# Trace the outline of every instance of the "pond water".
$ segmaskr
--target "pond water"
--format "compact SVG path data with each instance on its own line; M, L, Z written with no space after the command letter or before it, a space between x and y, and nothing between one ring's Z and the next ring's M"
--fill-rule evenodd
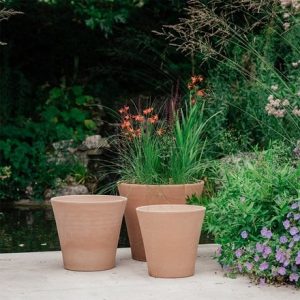
M51 208L35 208L37 209L27 208L0 207L0 253L21 252L47 251L60 250L59 242L53 213ZM125 222L123 222L118 247L129 247L129 242ZM204 235L202 235L200 243L208 243L212 242L211 238Z

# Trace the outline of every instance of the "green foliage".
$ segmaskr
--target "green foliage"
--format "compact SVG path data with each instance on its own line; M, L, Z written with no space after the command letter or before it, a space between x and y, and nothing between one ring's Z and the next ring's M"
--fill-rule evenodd
M74 11L77 14L82 18L87 26L92 29L100 28L105 34L105 35L112 34L113 26L119 23L124 24L128 19L129 15L133 9L142 7L147 0L100 0L74 0L66 2ZM50 5L58 5L60 0L41 0L40 2L46 3Z
M82 140L85 136L96 128L95 122L91 119L91 115L89 111L89 107L92 103L93 99L92 97L84 94L84 90L82 86L74 86L70 88L60 87L52 88L49 92L49 96L45 106L42 108L41 115L42 122L45 123L49 131L50 136L54 141L68 139L74 139L75 141Z
M258 153L256 159L244 159L243 161L232 164L221 164L219 174L221 177L222 186L216 195L208 203L206 217L206 229L215 236L215 241L222 246L222 252L218 260L225 266L230 268L234 271L238 270L239 257L238 248L243 252L252 247L258 242L262 242L265 246L268 242L262 241L261 231L264 227L272 231L276 238L283 233L283 228L282 224L290 210L290 206L299 195L300 170L299 166L296 168L292 165L287 156L287 149L282 146L276 146L268 150ZM268 272L253 273L256 276L276 280L276 276L272 275ZM278 239L272 245L273 253L279 244ZM243 262L242 269L244 270L247 259ZM242 233L247 232L247 239ZM260 259L261 264L264 259Z
M204 113L205 102L200 103L201 99L194 104L191 103L187 104L185 110L180 110L175 122L174 129L174 136L175 144L170 150L170 177L174 183L180 183L193 182L199 180L203 174L206 165L203 162L203 155L207 157L206 148L206 142L205 133L207 129L206 126L217 114L212 115L206 119Z
M258 144L263 147L273 140L283 140L289 144L294 144L299 137L300 122L298 109L300 104L299 92L300 88L299 79L299 29L300 24L299 13L290 6L280 6L279 1L241 1L233 0L224 2L208 1L196 1L190 0L187 6L185 18L181 18L178 24L170 26L164 26L163 32L172 45L182 52L193 56L194 64L206 62L208 70L208 84L211 100L209 104L212 110L221 111L222 118L217 118L214 124L215 130L219 132L220 139L216 142L214 151L224 153L239 150L247 150L254 144ZM231 147L231 140L235 146Z
M9 178L0 181L0 200L16 200L22 197L30 196L35 199L43 199L43 193L48 188L54 188L58 178L63 179L69 174L73 172L74 165L78 165L75 161L71 163L57 163L54 159L50 159L50 155L53 151L51 143L63 140L73 140L75 144L83 140L86 135L93 132L96 126L90 118L88 107L93 99L89 96L85 95L82 86L74 86L70 88L60 87L49 90L49 96L45 106L41 110L41 120L37 122L19 119L18 125L7 124L1 127L0 136L0 165L8 167L11 172ZM33 190L32 195L26 195L26 190L30 186ZM1 167L2 172L5 169Z

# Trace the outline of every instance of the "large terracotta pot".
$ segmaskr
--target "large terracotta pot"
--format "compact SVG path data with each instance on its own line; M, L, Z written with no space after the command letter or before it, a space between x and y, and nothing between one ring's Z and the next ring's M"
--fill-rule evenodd
M186 204L186 198L193 195L200 196L202 193L204 185L204 181L199 181L198 183L190 184L166 185L149 185L135 184L119 183L118 187L120 195L128 198L127 205L125 211L125 219L130 243L132 258L136 260L145 261L146 259L144 247L136 211L137 207L148 205L163 204Z
M115 265L115 261L116 253L122 220L127 200L125 197L115 196L87 195L71 195L51 198L51 202L53 209L57 227L63 257L63 261L65 269L79 271L94 271L112 269Z
M194 275L197 250L203 221L205 213L205 208L200 206L188 205L151 205L137 208L137 213L144 243L149 275L154 277L169 278L187 277Z

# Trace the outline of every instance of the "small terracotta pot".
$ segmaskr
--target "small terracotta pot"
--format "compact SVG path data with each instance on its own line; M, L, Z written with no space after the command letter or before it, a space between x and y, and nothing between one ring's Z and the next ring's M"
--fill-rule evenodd
M125 211L125 219L130 243L132 258L141 261L146 261L145 252L139 224L137 217L136 210L137 207L148 205L163 204L186 204L186 198L194 195L199 196L203 193L204 181L200 181L193 184L163 185L149 185L135 184L119 183L118 188L120 195L128 198L127 205Z
M197 250L203 221L205 213L205 208L200 206L190 205L152 205L137 208L137 213L145 247L149 275L154 277L167 278L171 278L186 277L194 275Z
M112 269L115 265L115 260L122 219L126 205L127 199L119 196L83 195L71 195L51 198L51 203L53 208L63 257L63 261L65 269L77 271L94 271Z

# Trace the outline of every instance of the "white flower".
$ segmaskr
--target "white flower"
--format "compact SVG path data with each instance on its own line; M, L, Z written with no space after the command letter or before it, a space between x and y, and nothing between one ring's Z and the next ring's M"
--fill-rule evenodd
M276 84L277 85L272 85L271 88L273 91L277 91L278 89L278 85Z
M281 6L284 8L290 5L291 5L292 1L290 0L280 0Z
M300 109L297 108L299 107L295 107L292 112L295 116L300 116Z
M288 13L284 13L283 18L286 18L284 19L289 18L290 14Z
M289 101L290 100L284 99L282 103L283 106L289 106L290 105Z
M299 64L298 62L293 62L292 65L294 68L297 68Z
M300 4L298 0L291 0L292 7L297 11L298 9L299 11L300 5Z
M279 99L274 99L276 100L271 100L270 102L270 106L271 105L274 107L280 107L281 103L281 100Z
M285 116L286 110L284 109L280 109L282 110L277 110L275 114L275 117L282 118Z
M24 247L24 244L20 244L17 246L21 247Z
M274 100L274 96L273 95L269 95L268 97L268 101Z
M284 25L283 26L285 30L288 30L290 27L290 23L286 22L282 24Z

